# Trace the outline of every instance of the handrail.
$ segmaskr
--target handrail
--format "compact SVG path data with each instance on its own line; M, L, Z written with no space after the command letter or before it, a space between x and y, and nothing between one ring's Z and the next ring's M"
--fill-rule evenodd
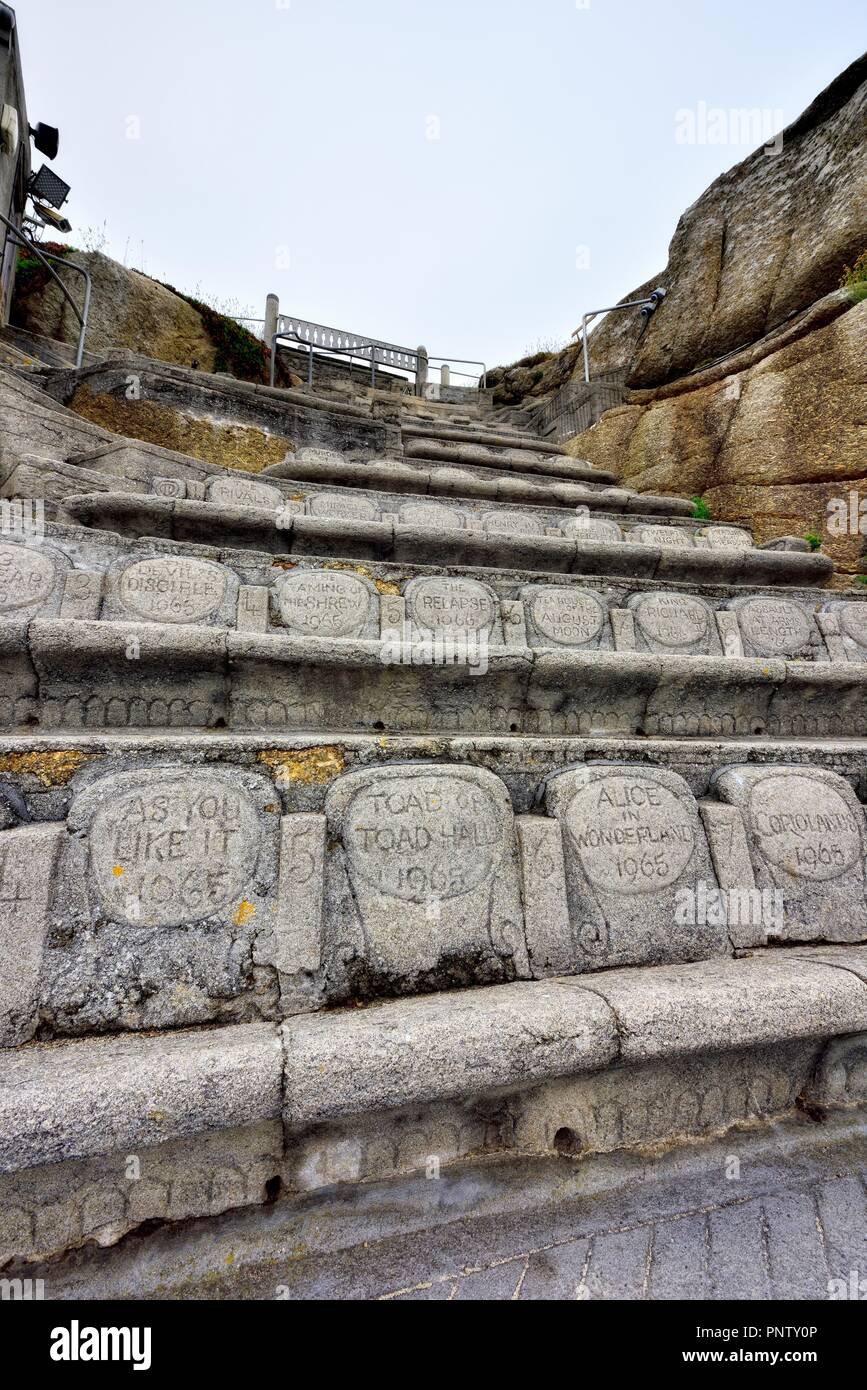
M442 363L462 362L465 365L479 366L482 368L481 381L479 389L486 390L486 381L487 377L486 366L484 362L473 359L463 359L457 356L447 355L429 355L428 359L429 363L438 361ZM471 374L456 371L455 374L461 376L468 376L472 380Z
M625 301L607 308L589 311L582 316L581 338L585 385L590 383L590 368L587 335L587 323L599 315L635 308L640 308L645 318L652 314L666 296L665 288L658 287L647 297L630 301ZM577 335L577 329L572 337Z
M371 386L375 385L377 360L384 366L394 366L389 357L404 359L397 363L398 370L418 371L419 353L378 340L366 340L342 331L329 329L280 314L277 331L271 336L269 382L271 386L275 385L277 344L279 340L295 342L308 350L308 386L313 385L313 366L315 350L349 358L351 367L352 357L371 362ZM481 368L481 380L477 384L479 389L486 390L487 376L486 365L483 361L443 355L433 356L425 355L426 363L434 362L449 363L456 362ZM280 324L287 321L331 334L344 341L331 344L317 339L315 334L305 337L295 329L281 328ZM473 375L456 370L455 374L473 380ZM378 359L380 353L385 354L386 360ZM265 320L246 320L260 322Z
M7 237L11 236L13 243L32 251L57 284L80 324L80 328L74 367L79 368L83 363L84 347L92 288L92 282L90 274L86 268L62 256L40 250L39 245L20 228L0 213L0 221L7 227ZM51 266L51 261L73 270L82 275L85 281L83 308L79 310L69 290Z
M330 348L321 344L317 345L301 337L296 331L278 331L272 336L269 383L273 388L275 384L276 364L276 347L278 339L286 339L297 342L308 349L308 387L313 385L314 346L324 352L333 352L345 356L362 356L364 349L374 349L371 359L371 382L375 384L376 349L383 345L376 343L358 343L355 348ZM362 353L357 350L360 346Z

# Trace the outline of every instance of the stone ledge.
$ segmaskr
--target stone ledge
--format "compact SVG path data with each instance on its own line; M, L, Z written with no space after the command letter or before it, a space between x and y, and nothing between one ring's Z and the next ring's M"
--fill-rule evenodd
M53 619L0 624L0 647L7 678L0 720L9 730L35 719L47 729L121 727L205 728L225 723L234 729L382 731L387 713L391 732L458 732L470 728L479 733L679 736L858 736L867 722L867 664L789 661L750 657L666 656L648 652L576 651L501 646L469 651L461 664L399 642L288 636L176 624Z
M546 535L464 530L442 533L433 528L384 521L286 515L279 526L274 512L252 507L230 507L212 503L118 494L95 494L65 499L64 510L83 526L115 528L131 536L160 536L181 541L197 541L264 550L280 555L316 555L407 563L468 565L489 568L523 568L544 572L606 575L729 584L822 585L833 572L832 560L822 554L752 549L726 551L650 544L613 544Z
M564 481L542 475L510 473L484 466L451 467L442 464L425 467L423 463L410 460L389 459L353 460L336 455L320 460L302 457L309 451L302 450L300 456L293 456L281 463L270 465L259 475L263 480L279 479L300 484L313 481L352 487L377 487L398 492L425 495L479 497L494 501L534 503L544 506L600 505L600 494L609 490L607 475L600 479L597 470L587 470L587 478ZM654 510L643 502L641 494L629 492L629 504L644 511ZM675 510L682 515L681 499L669 499L679 504Z
M481 1098L622 1064L857 1034L867 1030L867 985L829 949L767 952L750 959L603 972L586 981L576 978L517 983L294 1018L277 1027L264 1024L30 1045L5 1054L0 1096L0 1172L152 1146L199 1133L258 1124L282 1113L290 1132L335 1119L464 1097ZM846 947L845 959L867 962L867 948Z
M365 1010L294 1019L281 1025L286 1052L286 1122L290 1130L354 1115L515 1088L625 1061L629 1062L854 1033L867 1029L867 987L848 969L829 966L827 949L815 963L806 949L790 962L780 951L752 959L602 972L587 981L577 978L550 980L378 1005ZM847 948L847 957L867 960L867 948Z
M0 1172L154 1145L197 1133L254 1124L280 1114L282 1053L276 1029L266 1023L211 1030L88 1039L68 1043L34 1044L3 1055L3 1074L0 1083Z
M407 439L441 440L446 442L474 444L490 448L526 450L537 454L568 458L560 445L548 443L536 436L511 430L499 430L487 428L469 429L443 423L420 420L416 422L405 421L401 430Z

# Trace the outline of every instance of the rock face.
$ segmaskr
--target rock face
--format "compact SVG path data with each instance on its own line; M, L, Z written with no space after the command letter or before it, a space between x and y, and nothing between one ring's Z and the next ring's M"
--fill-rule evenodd
M186 301L159 283L136 271L128 269L100 252L76 252L74 259L91 273L93 290L87 337L87 350L104 354L114 347L127 348L156 359L187 366L197 363L202 370L213 370L215 358L215 346L208 335L199 313ZM18 296L15 308L16 322L28 331L62 341L75 342L79 325L56 286L50 283L31 295ZM66 276L74 284L80 277Z
M856 527L844 535L827 528L827 506L867 487L863 437L867 313L838 288L843 271L864 250L867 222L867 186L860 154L867 127L867 59L861 59L844 72L782 136L778 154L761 149L716 181L681 218L671 244L668 266L659 278L669 294L644 331L628 316L604 322L590 340L593 374L622 372L626 385L623 407L606 412L597 424L571 441L567 451L610 469L637 491L664 490L703 496L715 518L752 525L760 541L786 534L816 533L843 573L860 571L865 540Z
M838 287L845 266L852 263L864 248L867 220L867 184L861 163L867 122L867 57L853 63L780 137L779 153L762 148L721 177L682 215L673 238L662 282L668 288L667 300L651 320L632 361L628 385L651 388L760 339L786 319Z
M602 466L618 466L623 483L639 491L676 491L704 497L714 517L751 526L760 542L785 534L814 533L822 537L822 547L845 575L860 571L865 539L859 532L837 535L827 527L828 503L842 498L848 507L850 490L867 498L867 464L863 436L867 396L864 365L867 360L867 303L847 308L842 291L817 306L818 325L741 370L725 375L720 367L715 380L649 393L632 393L628 404L604 414L596 425L569 443L569 452ZM829 323L820 321L836 309L844 308Z

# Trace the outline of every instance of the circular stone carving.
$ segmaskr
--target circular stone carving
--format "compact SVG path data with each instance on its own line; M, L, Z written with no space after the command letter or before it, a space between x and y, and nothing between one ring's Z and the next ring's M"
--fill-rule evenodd
M309 515L326 518L364 520L377 520L379 515L378 508L373 502L366 498L330 493L320 493L309 496L307 506Z
M754 647L766 654L794 655L808 643L811 631L809 619L799 606L786 599L766 598L756 598L750 600L740 608L738 616L745 636Z
M752 826L761 852L768 861L795 876L816 881L824 881L838 877L857 864L862 852L862 844L858 820L844 798L832 787L811 777L797 774L770 774L757 782L751 791L749 808Z
M257 866L261 829L255 808L243 791L215 777L187 772L181 777L155 781L109 802L96 813L90 831L90 869L99 897L113 919L133 925L170 926L198 920L238 905Z
M635 605L634 612L640 628L649 641L668 647L688 646L706 640L709 626L708 612L698 600L687 595L651 594L644 597Z
M543 524L538 518L528 513L518 512L512 512L505 509L497 512L486 513L483 519L485 531L496 534L527 535L541 535L543 531Z
M371 595L364 583L353 575L336 571L296 571L279 581L277 596L283 624L295 634L335 638L360 636L366 626Z
M208 501L234 506L255 507L269 509L282 506L284 498L280 490L270 485L256 481L246 477L234 475L215 479L210 483L208 491Z
M358 790L347 807L344 820L343 840L352 870L384 896L417 903L436 899L445 900L467 894L491 877L502 856L504 845L504 810L488 789L468 779L433 773L420 777L392 778Z
M838 611L842 629L855 643L863 647L867 647L867 604L855 603L848 603Z
M461 578L442 577L419 580L410 584L407 593L409 617L417 626L433 631L443 631L458 629L464 631L478 631L491 628L497 617L497 603L495 597L481 584L475 581Z
M400 517L402 523L434 528L451 530L462 529L464 525L464 519L460 512L434 503L417 503L405 505L401 510Z
M127 567L121 574L118 585L119 600L127 610L146 620L175 623L195 623L213 615L225 600L228 575L216 566L197 559L177 557L159 557L141 561Z
M10 612L22 607L44 602L51 596L56 580L56 567L52 559L36 550L16 545L0 545L0 612Z
M630 896L660 891L676 883L692 860L695 847L695 823L679 798L670 789L653 780L618 774L594 780L575 794L567 807L566 824L581 865L590 883L607 893Z
M592 641L598 637L603 627L605 610L597 600L585 594L575 593L566 588L553 588L533 594L530 605L531 617L538 631L556 643L570 645L582 645Z
M600 518L584 517L573 517L560 523L561 529L578 541L599 542L607 544L616 544L622 542L622 531L617 523Z

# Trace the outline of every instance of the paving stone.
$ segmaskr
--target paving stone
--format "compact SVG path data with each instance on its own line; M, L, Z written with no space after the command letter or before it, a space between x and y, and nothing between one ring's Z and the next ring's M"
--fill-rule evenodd
M705 1300L710 1296L708 1273L708 1220L703 1214L657 1224L654 1228L648 1287L648 1297L652 1299Z
M594 1237L587 1269L578 1291L579 1298L591 1300L598 1299L641 1299L646 1296L647 1274L653 1232L650 1226L623 1231L615 1231Z
M765 1300L771 1296L766 1243L766 1217L761 1203L756 1201L729 1205L708 1214L709 1266L714 1299L739 1298Z
M816 1199L812 1193L794 1193L767 1197L763 1203L769 1266L774 1299L827 1299L829 1272L824 1251Z
M589 1241L582 1240L552 1247L530 1255L520 1294L521 1300L573 1300L579 1297L579 1291L590 1248Z

